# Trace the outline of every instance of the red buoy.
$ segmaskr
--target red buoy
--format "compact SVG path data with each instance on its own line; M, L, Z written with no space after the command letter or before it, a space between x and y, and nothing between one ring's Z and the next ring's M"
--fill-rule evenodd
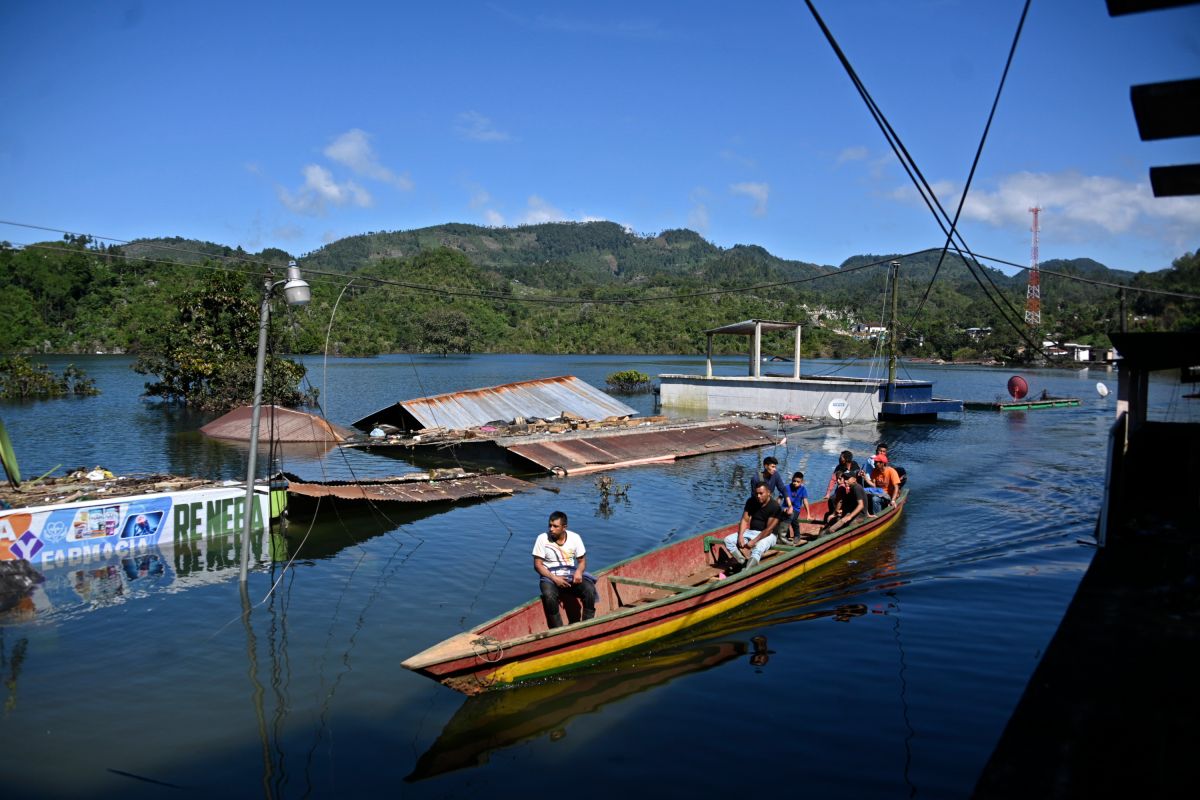
M1014 400L1019 400L1026 396L1028 392L1028 385L1025 379L1020 376L1013 375L1008 381L1007 388Z

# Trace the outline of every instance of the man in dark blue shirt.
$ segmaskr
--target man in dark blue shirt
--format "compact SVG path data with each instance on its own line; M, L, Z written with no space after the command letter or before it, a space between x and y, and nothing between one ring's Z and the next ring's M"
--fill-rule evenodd
M754 482L760 482L766 485L772 496L778 496L783 515L781 523L786 527L785 521L790 519L793 510L787 485L778 471L778 460L771 455L763 459L763 468L756 481L752 482L752 491Z

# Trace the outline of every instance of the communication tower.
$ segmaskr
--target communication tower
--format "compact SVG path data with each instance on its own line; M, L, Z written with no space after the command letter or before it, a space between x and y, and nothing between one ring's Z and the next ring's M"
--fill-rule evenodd
M1028 209L1033 214L1032 233L1032 243L1031 262L1027 290L1027 299L1025 315L1025 321L1030 328L1040 328L1041 320L1041 306L1039 260L1039 213L1041 209L1037 207Z

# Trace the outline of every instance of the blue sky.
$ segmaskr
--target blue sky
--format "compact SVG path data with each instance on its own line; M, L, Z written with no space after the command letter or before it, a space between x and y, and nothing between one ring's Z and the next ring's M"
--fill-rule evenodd
M299 256L343 236L456 222L509 225L556 220L610 219L642 234L689 226L717 245L758 244L785 258L837 265L851 255L905 252L942 244L942 233L918 199L803 2L604 2L287 3L9 0L0 5L0 102L6 122L0 131L0 219L127 239L172 234L256 250L272 245ZM1110 19L1103 0L1035 0L959 227L977 253L1027 265L1030 257L1030 205L1042 206L1041 259L1089 257L1118 269L1157 270L1200 245L1200 198L1153 199L1147 167L1200 161L1200 139L1141 143L1128 99L1130 85L1200 75L1200 6ZM1023 6L1020 0L815 0L815 5L948 210L954 208L970 167ZM30 243L48 235L0 224L0 239Z

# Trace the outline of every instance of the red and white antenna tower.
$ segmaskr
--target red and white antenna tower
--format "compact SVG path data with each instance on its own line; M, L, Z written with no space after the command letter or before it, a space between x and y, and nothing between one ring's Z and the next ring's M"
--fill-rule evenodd
M1037 207L1029 208L1033 216L1032 231L1033 235L1032 240L1031 263L1028 282L1025 320L1028 326L1036 328L1041 325L1041 306L1039 260L1039 213L1041 209Z

